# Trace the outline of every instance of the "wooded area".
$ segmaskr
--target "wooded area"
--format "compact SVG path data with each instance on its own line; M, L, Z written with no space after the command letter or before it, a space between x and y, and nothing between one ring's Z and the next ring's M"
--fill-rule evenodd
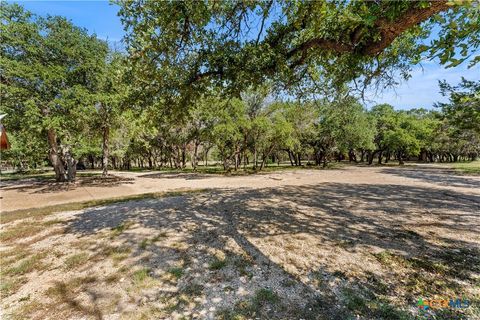
M179 169L220 162L225 171L249 168L261 171L266 165L285 162L298 166L307 164L325 166L328 162L347 159L353 162L379 162L414 160L430 162L474 160L480 152L480 82L465 79L459 84L440 83L439 89L449 99L449 103L438 103L434 109L417 109L399 111L388 105L378 105L367 110L364 106L364 90L374 87L380 89L397 85L401 78L408 79L411 66L423 59L439 59L442 64L453 67L463 62L476 69L479 60L478 3L469 1L369 2L354 1L312 2L201 2L119 1L121 17L127 31L125 50L114 50L105 42L61 17L38 17L15 4L1 3L1 113L8 114L3 122L10 135L11 149L2 153L2 161L21 171L52 164L58 181L74 180L77 167L102 168L105 176L110 168L121 169L170 167ZM433 29L437 38L427 42Z
M36 14L11 1L0 1L0 319L72 319L347 320L480 319L480 7L479 0L430 1L292 0L114 0L110 3L78 1L21 3L32 11L65 14L69 17ZM393 106L389 94L397 88L409 102ZM108 42L90 31L97 30L103 37L124 36L122 42ZM121 21L123 31L114 28Z

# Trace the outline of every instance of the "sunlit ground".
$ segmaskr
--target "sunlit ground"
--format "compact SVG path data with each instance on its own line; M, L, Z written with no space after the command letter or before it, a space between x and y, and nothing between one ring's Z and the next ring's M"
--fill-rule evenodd
M428 310L425 314L441 319L474 319L479 317L480 231L480 182L476 176L450 174L441 169L385 167L378 176L379 183L324 183L305 186L285 186L256 189L231 189L195 192L137 199L74 211L30 210L31 215L8 214L3 216L0 237L1 244L2 309L5 315L13 319L27 318L40 319L50 318L145 319L173 318L266 319L409 319L422 314L416 304L419 299L467 298L471 307ZM383 176L400 183L380 182Z

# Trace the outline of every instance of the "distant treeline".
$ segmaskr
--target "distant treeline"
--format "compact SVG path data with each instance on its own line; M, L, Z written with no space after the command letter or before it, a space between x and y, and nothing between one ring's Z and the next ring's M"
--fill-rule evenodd
M351 92L348 83L323 82L324 95L316 98L284 94L285 99L273 98L275 81L268 81L256 86L238 83L238 91L227 91L232 87L221 80L198 88L192 75L180 79L175 70L163 69L154 62L150 65L138 64L129 53L112 52L108 44L61 17L38 17L24 10L20 5L1 3L1 67L0 71L1 99L0 112L8 114L2 121L9 135L12 148L1 153L2 162L23 170L49 165L54 166L57 181L74 180L77 167L101 167L106 175L109 167L131 170L132 166L153 168L170 167L180 169L190 165L194 168L212 161L221 163L226 171L247 167L261 170L270 163L289 162L293 167L307 163L324 166L330 161L347 159L353 162L383 162L413 159L430 162L472 160L480 153L479 82L463 80L456 88L441 82L440 89L450 102L437 105L434 112L422 109L399 111L388 105L378 105L367 111ZM153 78L146 82L143 77L154 71L171 80L160 84ZM172 83L181 80L184 85L181 92ZM315 93L321 83L306 89Z

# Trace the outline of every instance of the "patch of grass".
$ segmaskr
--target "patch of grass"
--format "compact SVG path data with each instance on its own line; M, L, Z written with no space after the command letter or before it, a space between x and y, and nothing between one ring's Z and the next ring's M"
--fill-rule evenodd
M253 277L253 273L248 270L248 268L252 266L253 262L249 257L243 256L239 255L241 256L235 256L229 259L232 263L234 267L235 267L242 276L246 276L251 279Z
M111 238L114 238L118 236L128 229L132 224L133 226L133 222L129 221L126 221L121 223L115 227L111 228L112 233L111 234Z
M53 286L46 290L46 294L50 297L55 297L58 299L62 300L71 295L82 290L87 285L95 283L98 279L94 276L85 276L83 277L78 277L74 278L69 281L65 282L57 281Z
M54 181L54 170L29 170L31 171L26 171L10 173L0 173L0 181L14 181L26 179L45 180L50 180ZM82 172L77 172L77 176L80 177L101 176L101 173L91 172Z
M47 317L42 311L48 310L48 305L39 302L35 300L22 304L17 308L9 315L8 319L16 320L31 319L37 318L39 319L43 319Z
M132 279L136 284L140 284L146 280L150 278L150 276L149 274L151 270L148 268L141 268L143 269L136 270L132 275Z
M476 160L478 161L464 162L452 163L450 164L454 169L463 173L470 174L480 174L480 160Z
M470 270L467 270L473 261L469 261L464 254L456 255L460 252L452 252L445 250L434 257L414 257L408 258L385 251L374 255L378 261L390 269L397 271L401 271L406 280L400 287L407 293L409 297L413 298L419 295L427 295L436 294L441 291L444 294L455 294L461 287L456 279L470 279ZM452 261L446 261L450 253L453 254L454 260L458 259L460 263L457 265Z
M131 252L131 248L130 248L126 246L120 246L116 247L110 247L107 251L108 256L115 262L117 263L125 259L129 256Z
M88 261L89 257L90 256L86 253L80 253L78 254L77 254L67 257L65 261L65 269L69 270L72 269L73 269L84 264Z
M42 225L47 227L50 226L60 224L66 224L67 222L68 221L57 219L52 219L54 220L49 220L42 223Z
M7 275L17 276L26 274L31 272L34 270L41 270L45 268L45 266L42 262L42 259L46 257L47 253L38 253L22 260L16 265L9 268L3 272Z
M149 241L148 239L143 239L140 244L139 247L140 249L145 250L147 248Z
M365 297L355 290L350 288L346 288L342 290L342 294L344 299L345 306L350 310L357 313L365 313L365 312L367 308L367 304L368 300Z
M377 294L381 294L384 295L388 293L390 289L389 285L380 278L377 277L374 273L370 272L367 271L366 274L368 283L368 287L372 290Z
M154 277L153 278L152 271L150 268L144 267L133 272L130 277L133 284L133 288L131 288L134 292L138 292L138 290L144 289L146 288L157 287L161 285L160 281Z
M208 268L211 270L219 270L226 266L227 264L227 260L225 259L220 259L216 257L209 263L209 264Z
M356 289L349 287L342 289L342 294L345 306L349 310L355 315L361 315L368 319L370 318L374 319L403 320L414 319L408 312L399 309L392 305L386 300L377 298L373 293L363 288L361 289Z
M295 286L297 282L295 280L288 278L284 279L281 282L282 285L288 288L291 287Z
M161 233L154 237L150 239L143 239L139 245L140 249L145 250L146 248L149 244L153 244L159 241L160 239L168 237L166 232L161 232ZM181 246L180 244L177 246Z
M0 242L9 242L22 239L31 237L39 233L45 229L41 225L30 223L25 224L19 224L4 231L0 233ZM3 219L3 212L2 214L2 221Z
M348 249L354 247L354 241L352 240L338 240L340 241L336 241L336 245L342 248L343 249Z
M369 307L372 313L376 318L392 320L411 320L416 319L406 311L400 309L384 301L378 300L370 303Z
M21 277L15 276L15 277L8 279L6 277L2 277L0 284L0 294L2 298L13 294L18 291L19 288L28 281L26 277Z
M76 202L64 204L27 209L23 209L6 212L2 212L2 223L6 223L27 218L42 218L56 212L72 211L99 206L101 206L119 203L147 199L154 199L182 195L184 194L199 193L208 191L210 189L186 189L184 190L178 190L169 192L147 193L122 197L118 197L107 199L86 201L84 202Z
M150 240L152 244L153 243L158 242L160 239L165 238L168 236L167 232L161 232L161 233L154 237Z
M431 259L423 259L415 257L416 258L412 258L408 259L409 262L411 267L418 269L422 269L426 271L441 274L445 274L449 271L449 267L443 263L441 262L434 261Z
M0 251L0 270L4 270L9 268L10 266L16 262L25 258L32 254L30 250L26 249L23 245L19 245L12 248L14 249L8 250Z
M408 260L404 257L400 255L398 255L389 251L381 251L383 252L373 254L378 261L382 264L389 267L400 266L404 267L408 267L410 265L409 264Z
M0 176L0 180L3 181L15 181L25 179L47 180L53 179L54 175L54 171L24 171L26 172L5 173L1 173Z
M94 255L90 258L90 260L99 261L108 258L112 259L115 264L116 264L128 258L131 252L131 248L130 247L125 245L123 246L115 246L105 245Z
M114 283L119 281L121 277L121 274L118 272L114 272L105 277L105 282L108 283Z
M248 299L239 301L235 305L232 309L226 309L220 310L216 315L217 319L226 320L239 320L255 318L263 318L267 319L271 317L264 313L264 307L269 306L278 306L274 308L279 309L278 305L281 300L277 293L267 288L263 288L256 291L255 294Z
M173 267L167 270L169 271L166 271L177 279L181 278L183 276L184 272L183 268L179 267Z
M181 290L181 293L186 294L186 295L191 297L200 296L202 293L204 289L204 286L200 284L196 283L191 283L187 285Z
M280 299L277 293L276 293L270 289L267 289L264 288L257 290L254 297L253 298L253 302L259 305L263 305L267 303L272 304L274 304L280 301Z
M409 275L405 284L404 283L404 288L409 294L413 298L419 295L426 296L438 294L440 291L443 295L454 294L459 288L459 284L456 282L451 280L446 277L440 276L435 276L429 273L418 271L419 272L414 272Z
M469 278L469 273L480 273L480 250L476 248L471 248L464 247L455 249L451 248L443 250L438 254L437 253L437 258L441 260L444 265L448 266L451 272L450 273L455 276L459 276L463 278Z

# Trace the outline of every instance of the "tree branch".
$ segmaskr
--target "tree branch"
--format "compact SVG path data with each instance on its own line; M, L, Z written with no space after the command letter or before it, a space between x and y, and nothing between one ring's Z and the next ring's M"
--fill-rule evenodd
M379 53L389 46L397 37L410 28L421 23L437 13L448 10L450 8L445 0L441 1L432 1L429 7L424 8L416 7L407 10L399 19L392 21L383 18L376 21L375 26L378 30L380 34L380 40L368 42L364 45L360 45L361 38L360 27L353 30L350 35L351 43L343 43L333 40L322 38L314 38L306 41L291 50L287 53L286 58L289 59L301 52L303 56L291 64L295 66L302 64L308 55L304 52L314 48L322 49L340 54L345 53L354 53L357 49L359 53L366 55L375 55Z
M374 24L379 28L381 37L380 41L371 43L363 48L363 53L370 55L374 55L382 51L392 43L397 37L410 28L423 22L435 14L448 10L451 7L446 3L448 2L443 0L441 1L431 1L430 7L424 8L411 8L396 21L388 21L385 19L380 19Z

